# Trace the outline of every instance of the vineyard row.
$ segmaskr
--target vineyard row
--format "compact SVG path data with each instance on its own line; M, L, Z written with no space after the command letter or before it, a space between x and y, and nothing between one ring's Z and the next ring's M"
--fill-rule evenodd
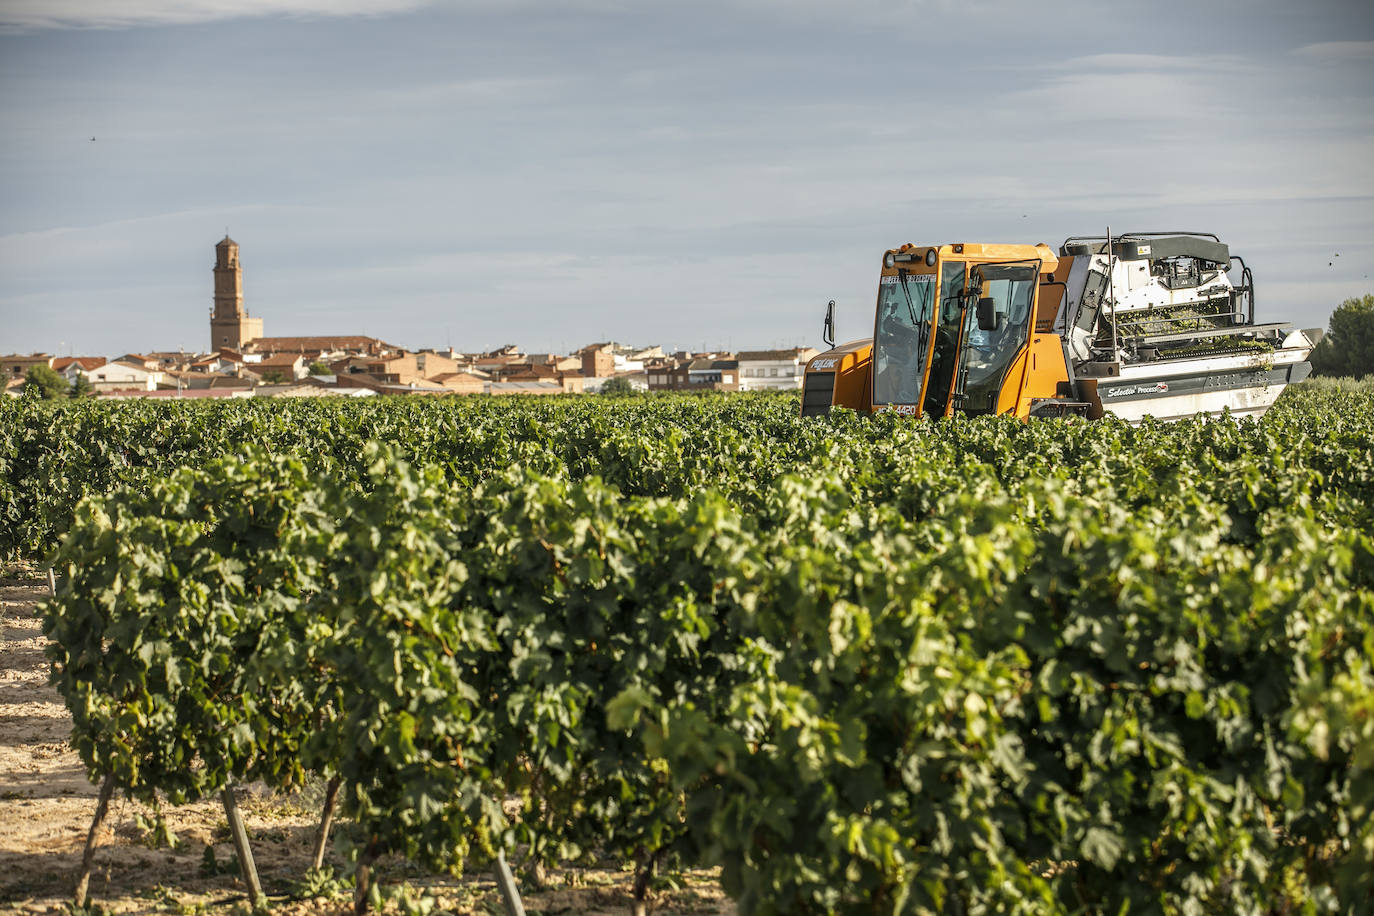
M57 684L75 718L75 743L92 776L135 796L184 803L250 780L291 787L309 776L338 780L349 859L360 879L382 853L445 870L503 851L549 865L602 855L635 865L640 891L663 866L715 864L742 913L1051 912L1254 912L1367 909L1374 856L1374 546L1370 538L1369 418L1304 406L1269 422L1132 429L1115 424L861 423L846 416L805 427L782 412L787 403L762 398L745 407L673 401L567 417L531 407L494 420L484 442L507 441L502 461L455 466L410 442L294 457L257 449L171 473L141 474L71 510L57 562L60 586L45 615ZM582 421L601 424L605 478L578 474L596 461L574 431ZM474 435L435 412L420 437Z

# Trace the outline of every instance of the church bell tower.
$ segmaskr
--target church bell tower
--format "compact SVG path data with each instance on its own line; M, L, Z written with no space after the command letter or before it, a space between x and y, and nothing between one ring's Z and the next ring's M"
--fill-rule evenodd
M226 235L215 247L216 261L213 271L214 279L214 303L211 318L211 353L223 348L239 350L248 342L262 336L263 319L249 317L243 304L242 277L238 244Z

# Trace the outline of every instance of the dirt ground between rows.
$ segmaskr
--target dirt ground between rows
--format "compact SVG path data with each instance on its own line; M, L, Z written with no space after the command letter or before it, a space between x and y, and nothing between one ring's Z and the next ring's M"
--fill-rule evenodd
M69 742L71 719L57 692L49 683L38 603L47 596L47 581L27 570L0 580L0 913L32 914L66 912L98 795ZM247 913L245 888L234 874L215 873L207 867L207 846L219 864L230 862L234 856L222 806L214 802L164 809L167 824L179 842L175 849L159 848L139 821L152 815L146 806L116 796L102 832L91 883L91 900L109 913ZM318 813L318 791L285 796L249 789L241 802L261 879L275 914L341 914L349 911L349 890L337 884L317 896L306 896L300 882L308 864ZM543 891L521 886L524 904L529 915L608 916L629 913L631 875L623 870L569 869L552 875ZM383 881L405 881L437 903L435 913L504 914L503 904L489 873L475 873L456 879L419 872L402 862L388 862L380 868ZM677 889L663 888L655 894L654 913L733 916L735 908L719 889L715 873L703 870L676 877Z

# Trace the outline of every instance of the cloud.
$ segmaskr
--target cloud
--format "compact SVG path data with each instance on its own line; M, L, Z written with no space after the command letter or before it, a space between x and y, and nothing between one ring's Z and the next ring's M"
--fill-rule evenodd
M1293 52L1299 56L1324 61L1367 60L1374 57L1374 41L1337 41L1309 44L1298 48Z
M0 34L29 32L50 29L123 29L144 26L184 25L236 18L278 16L309 18L394 15L424 8L474 10L511 14L527 14L530 10L635 15L676 6L669 0L562 0L552 7L537 0L429 0L3 0L0 4ZM956 15L965 19L994 15L1018 17L1030 16L1022 0L857 0L838 6L827 0L707 0L702 9L713 15L749 14L770 19L783 15L790 21L832 22L854 27L890 29L906 15Z
M1106 72L1112 71L1141 73L1166 72L1177 72L1181 70L1204 71L1238 71L1250 68L1250 64L1238 56L1221 54L1201 55L1177 55L1134 53L1103 53L1075 57L1060 61L1051 61L1042 66L1045 70L1056 70Z
M58 28L117 29L151 25L181 25L233 18L269 16L315 17L387 15L408 12L430 4L431 0L123 0L115 4L106 0L7 0L0 8L0 32L22 32Z
M513 77L452 80L430 84L367 90L357 96L351 107L360 111L412 111L418 109L450 112L454 109L545 103L567 92L570 80L563 78L535 78Z

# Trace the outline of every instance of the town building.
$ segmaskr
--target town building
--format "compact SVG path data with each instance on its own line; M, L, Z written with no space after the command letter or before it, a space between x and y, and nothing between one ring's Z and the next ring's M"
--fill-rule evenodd
M163 371L150 369L139 363L122 360L117 360L98 367L87 376L96 393L104 394L116 391L138 390L145 391L156 391L163 378Z
M89 380L90 373L95 369L105 365L108 361L103 357L59 357L54 359L51 367L69 383L74 383L79 376L85 376Z
M648 390L679 391L735 391L739 390L739 362L732 358L701 357L678 361L672 366L646 371Z
M741 351L737 357L739 366L740 390L747 391L801 389L806 363L820 351L806 346L794 348L759 351Z
M442 386L457 394L479 394L484 392L486 380L475 373L464 371L439 374L431 378L431 382Z
M162 369L167 370L186 370L199 354L190 354L180 351L150 351L144 355L148 358L158 360Z
M251 366L251 373L265 381L283 383L302 379L308 374L305 356L299 353L281 352L265 357Z
M144 354L130 353L116 358L113 362L118 362L140 366L151 371L161 370L163 366L162 362L156 357Z
M8 355L0 358L0 365L3 369L5 376L10 379L21 379L25 377L30 369L38 365L52 368L55 359L52 355L44 353L39 353L26 356L15 354Z
M162 378L158 385L159 389L179 391L219 390L252 391L259 383L259 379L250 373L241 376L193 371L177 372L164 370Z
M615 370L615 360L612 343L607 342L592 344L579 351L582 361L581 373L584 377L597 378L604 378L613 375Z
M313 336L259 337L243 346L244 355L279 353L298 353L307 357L307 363L314 360L336 358L345 355L357 355L380 356L390 353L400 352L400 348L372 337L361 335L317 335Z
M484 373L496 374L502 371L507 367L524 363L525 358L515 345L509 345L501 349L490 353L478 354L471 362L472 367Z
M495 396L512 395L558 395L570 393L568 389L562 384L554 381L492 381L485 384L485 393Z
M150 390L133 388L111 390L100 394L103 399L123 400L130 399L205 399L254 397L254 389L200 389L196 390L182 389L158 389Z
M192 361L186 367L187 373L236 375L245 363L243 356L236 351L225 349Z

